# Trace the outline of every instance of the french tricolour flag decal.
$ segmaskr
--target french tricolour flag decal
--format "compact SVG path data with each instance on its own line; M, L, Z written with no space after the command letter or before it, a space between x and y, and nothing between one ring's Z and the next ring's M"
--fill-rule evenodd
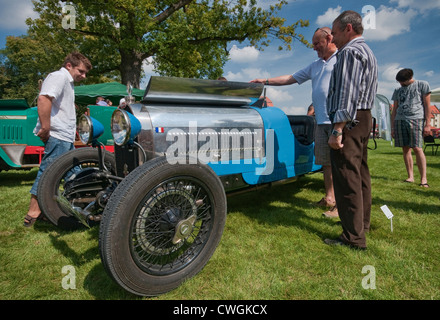
M155 127L155 132L158 133L164 133L164 127Z

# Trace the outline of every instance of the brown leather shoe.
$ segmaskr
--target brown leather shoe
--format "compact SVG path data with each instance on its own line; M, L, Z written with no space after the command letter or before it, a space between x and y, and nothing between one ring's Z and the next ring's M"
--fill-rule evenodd
M367 250L367 247L362 247L353 245L345 242L338 238L339 239L330 239L326 238L328 239L324 239L324 243L331 246L346 246L353 249L360 250Z
M335 206L334 205L331 209L323 213L323 216L327 218L339 218L338 211L337 207Z

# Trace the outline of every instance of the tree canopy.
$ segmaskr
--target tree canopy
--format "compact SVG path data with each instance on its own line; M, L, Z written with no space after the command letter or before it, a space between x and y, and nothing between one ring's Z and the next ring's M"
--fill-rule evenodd
M88 83L108 81L119 81L124 84L130 83L138 89L142 75L143 63L151 62L156 72L162 75L195 78L208 78L215 79L221 75L228 56L228 44L233 41L245 42L260 49L270 45L273 40L278 40L280 49L290 50L295 39L304 44L309 45L302 35L295 31L300 27L308 26L308 21L299 20L291 25L285 25L285 20L278 15L287 1L280 0L265 10L261 8L256 0L76 0L69 1L49 0L33 0L34 10L39 13L39 18L27 20L28 34L20 37L8 37L6 47L2 52L0 68L5 70L0 80L0 95L25 92L40 79L59 67L64 58L69 52L78 51L87 56L93 64L93 68L88 77Z

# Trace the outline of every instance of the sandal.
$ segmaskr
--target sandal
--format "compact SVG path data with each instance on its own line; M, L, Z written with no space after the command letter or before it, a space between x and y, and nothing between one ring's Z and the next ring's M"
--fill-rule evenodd
M24 219L24 227L29 227L33 226L33 225L36 221L39 218L37 217L35 218L28 215L26 215Z
M419 184L420 187L429 188L430 187L428 183L423 183Z
M324 196L320 201L315 203L316 206L321 207L326 207L330 208L335 206L336 204L336 202L334 201L328 201Z

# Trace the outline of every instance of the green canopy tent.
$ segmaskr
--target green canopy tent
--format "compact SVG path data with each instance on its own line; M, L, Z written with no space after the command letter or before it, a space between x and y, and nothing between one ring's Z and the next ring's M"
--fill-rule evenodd
M108 83L104 83L88 85L80 85L75 87L75 103L79 105L94 105L98 96L101 96L112 101L113 106L118 106L120 99L128 95L126 86L120 83L116 82L112 82ZM141 100L144 94L144 90L138 89L133 89L132 94L135 98L135 100Z
M28 104L26 99L22 98L20 99L1 99L0 102L0 109L9 110L24 110L30 108L29 104Z
M440 88L439 88L432 90L431 95L431 102L440 102Z

